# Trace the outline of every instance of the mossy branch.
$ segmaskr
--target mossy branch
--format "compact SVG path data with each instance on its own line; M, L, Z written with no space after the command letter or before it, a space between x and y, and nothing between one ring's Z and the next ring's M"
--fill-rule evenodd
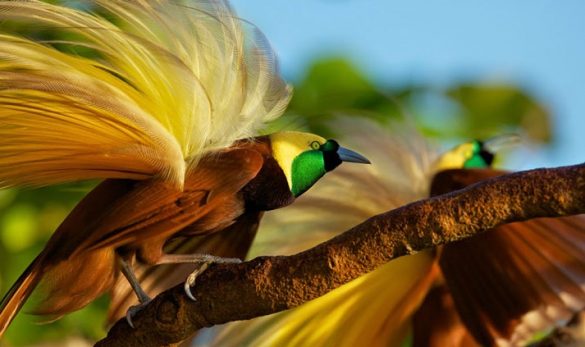
M502 224L540 217L555 217L585 213L585 164L572 166L519 172L490 179L455 192L419 201L373 217L332 239L306 251L292 256L261 257L239 264L224 264L212 266L198 277L193 292L198 301L191 301L184 293L182 284L162 293L134 318L135 329L130 328L124 319L114 325L105 339L97 343L97 346L167 346L189 337L198 329L237 320L248 319L289 309L320 296L395 258L439 245L464 239Z

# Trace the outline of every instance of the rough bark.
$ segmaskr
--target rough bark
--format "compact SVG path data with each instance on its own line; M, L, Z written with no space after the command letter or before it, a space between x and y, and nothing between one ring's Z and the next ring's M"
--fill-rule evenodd
M197 282L192 291L198 301L189 300L180 286L170 289L158 296L134 318L135 329L130 328L124 320L117 322L104 340L98 342L97 346L165 346L185 339L201 328L236 320L248 319L277 312L291 308L318 297L347 282L374 269L392 259L438 245L463 239L505 223L540 217L553 217L585 213L585 163L574 166L519 172L486 180L462 190L413 203L373 217L338 236L304 252L292 256L261 257L239 264L224 264L212 266L197 278Z

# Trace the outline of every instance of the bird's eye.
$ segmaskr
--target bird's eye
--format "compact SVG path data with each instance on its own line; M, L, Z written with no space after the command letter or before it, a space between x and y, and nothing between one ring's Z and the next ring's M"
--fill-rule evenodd
M321 147L321 144L317 141L312 141L310 145L312 149L317 150Z

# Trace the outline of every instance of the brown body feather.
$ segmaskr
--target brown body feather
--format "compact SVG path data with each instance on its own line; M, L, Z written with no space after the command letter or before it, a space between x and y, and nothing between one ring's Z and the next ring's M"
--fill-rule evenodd
M452 295L444 285L440 285L428 292L422 305L416 312L413 318L413 330L416 332L413 335L413 347L438 347L442 346L457 347L480 347L462 323L454 304Z
M256 142L242 141L228 149L217 152L202 158L196 169L188 172L183 191L156 179L137 182L128 180L106 180L83 199L56 231L42 252L5 296L0 306L0 336L35 287L40 284L44 297L35 313L57 317L80 308L113 287L119 272L116 257L121 256L127 260L150 266L156 264L166 252L177 251L181 253L219 249L218 255L243 257L253 239L261 213L260 208L277 208L291 203L294 199L288 188L284 174L270 155L271 151L267 138L261 138ZM282 188L269 190L258 189L258 183L270 179ZM187 266L177 273L181 277L191 268ZM246 186L257 188L251 191Z

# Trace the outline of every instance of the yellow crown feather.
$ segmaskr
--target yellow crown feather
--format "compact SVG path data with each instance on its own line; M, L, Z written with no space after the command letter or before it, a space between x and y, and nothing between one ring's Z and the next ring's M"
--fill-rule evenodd
M67 41L45 42L31 40L9 31L6 24L0 25L0 186L27 185L44 185L75 180L110 177L140 179L158 175L178 186L182 185L186 168L208 151L230 145L237 139L253 136L264 123L279 116L290 100L290 88L278 77L273 54L260 33L237 18L224 1L133 1L105 0L93 2L92 14L72 8L35 1L0 1L0 20L17 22L60 31L67 35ZM93 52L89 58L69 53L77 49Z

